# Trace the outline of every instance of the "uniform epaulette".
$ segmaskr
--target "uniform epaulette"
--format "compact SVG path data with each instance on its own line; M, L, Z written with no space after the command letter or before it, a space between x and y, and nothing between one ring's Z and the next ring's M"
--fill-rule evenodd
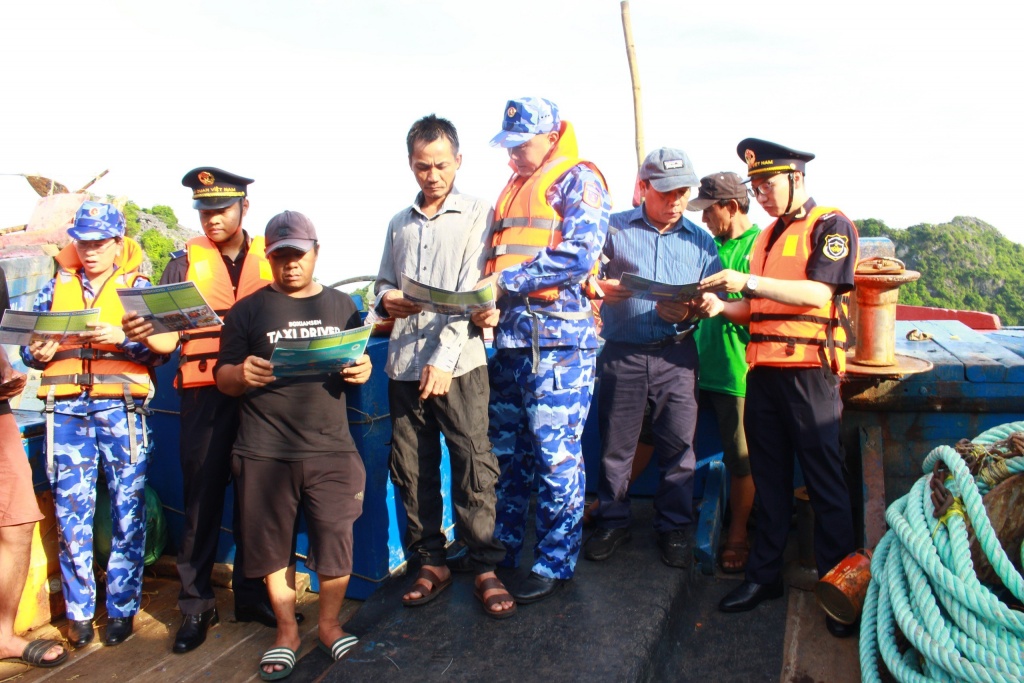
M183 257L187 254L187 250L182 249L170 253L170 259L172 260Z

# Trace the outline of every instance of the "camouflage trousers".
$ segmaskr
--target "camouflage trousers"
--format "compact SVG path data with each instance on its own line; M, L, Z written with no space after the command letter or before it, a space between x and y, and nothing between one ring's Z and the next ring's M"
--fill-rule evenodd
M517 567L524 540L527 508L532 491L537 490L535 527L536 541L532 571L549 578L569 579L573 576L582 541L585 477L581 441L592 398L596 350L565 347L541 348L539 365L534 369L530 349L500 349L490 363L491 397L489 406L490 438L500 466L495 534L507 550L502 566Z
M144 485L150 448L143 449L141 416L134 413L139 450L136 463L131 463L127 412L123 406L82 415L54 414L53 448L56 476L54 493L60 545L59 558L68 619L85 620L94 618L96 609L96 581L94 573L94 525L99 467L103 468L110 499L112 526L111 552L106 569L106 607L110 617L131 617L139 611L141 595L146 526Z

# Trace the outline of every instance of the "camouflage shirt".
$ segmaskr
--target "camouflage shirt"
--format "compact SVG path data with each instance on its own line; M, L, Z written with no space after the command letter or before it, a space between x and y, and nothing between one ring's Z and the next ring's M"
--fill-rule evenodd
M578 320L564 320L544 315L544 311L575 312L592 310L590 302L582 293L581 285L600 256L607 233L611 204L610 198L594 171L584 165L577 165L555 182L547 192L548 202L562 218L562 242L556 247L546 249L534 258L500 272L499 283L506 293L498 302L501 314L495 337L495 348L531 348L535 319L539 327L539 347L564 346L583 348L599 348L593 318ZM561 288L559 298L553 301L527 300L527 293L553 286ZM584 188L588 183L600 188L600 207L583 200Z

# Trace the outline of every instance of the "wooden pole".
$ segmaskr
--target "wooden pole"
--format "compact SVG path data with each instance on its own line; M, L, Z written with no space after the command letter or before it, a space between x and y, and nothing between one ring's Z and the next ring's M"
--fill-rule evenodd
M644 156L644 149L641 96L641 88L638 67L636 61L635 49L631 26L628 0L622 0L620 3L626 50L629 64L632 84L634 109L635 129L635 140L638 170L642 163Z

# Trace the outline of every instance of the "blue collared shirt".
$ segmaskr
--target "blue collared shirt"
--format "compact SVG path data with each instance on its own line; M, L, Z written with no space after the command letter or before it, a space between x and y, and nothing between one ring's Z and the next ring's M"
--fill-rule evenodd
M685 217L662 233L649 222L642 206L611 215L609 234L604 247L604 255L608 259L603 270L605 279L620 279L623 274L630 273L666 284L687 284L696 282L723 269L712 236ZM689 328L689 323L674 324L661 320L656 311L654 302L633 298L623 302L603 305L601 311L603 326L602 336L608 341L639 344L654 343Z

